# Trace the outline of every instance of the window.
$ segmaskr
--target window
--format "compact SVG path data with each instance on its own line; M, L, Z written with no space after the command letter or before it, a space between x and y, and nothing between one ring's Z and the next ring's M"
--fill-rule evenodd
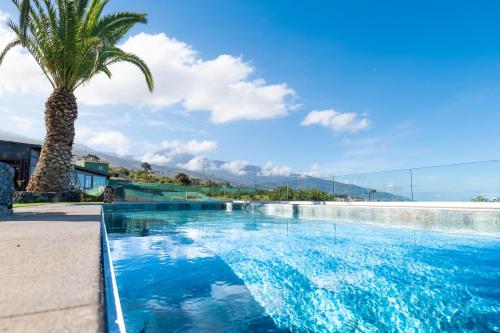
M80 184L78 184L80 188L84 188L85 182L85 174L79 173L78 174L78 183Z
M104 177L98 176L94 176L94 180L93 187L104 186L106 185L106 178Z
M86 175L85 176L85 184L84 189L88 189L92 188L92 176Z

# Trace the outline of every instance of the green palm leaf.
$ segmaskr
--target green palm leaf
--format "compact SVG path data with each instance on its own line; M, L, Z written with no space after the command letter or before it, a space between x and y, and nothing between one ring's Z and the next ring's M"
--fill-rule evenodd
M109 0L12 0L19 12L19 24L9 20L8 25L16 36L15 40L7 45L0 54L0 64L8 52L19 45L27 49L33 56L55 89L65 89L69 91L73 91L82 84L88 82L97 74L102 72L111 78L109 65L120 62L126 62L136 66L144 76L148 87L151 92L154 86L152 74L144 61L135 55L122 51L116 45L137 23L147 23L146 14L125 12L119 12L103 15L104 9Z

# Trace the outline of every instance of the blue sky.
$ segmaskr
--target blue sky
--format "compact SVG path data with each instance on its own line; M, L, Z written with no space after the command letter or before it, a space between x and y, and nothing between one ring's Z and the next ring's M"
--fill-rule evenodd
M207 110L221 105L245 110L249 100L225 100L223 96L213 102L195 100L200 85L182 85L181 102L157 102L143 105L134 100L124 106L116 102L117 97L102 96L102 103L92 103L92 92L82 93L78 125L81 129L78 139L85 144L117 150L116 146L103 144L103 140L130 143L118 153L144 157L158 149L160 142L168 141L163 147L177 147L188 141L215 143L193 151L204 157L262 165L269 163L299 172L314 171L323 175L387 169L499 158L500 82L500 3L496 1L206 1L153 1L111 0L109 10L124 9L149 13L149 24L136 27L129 36L145 33L151 37L163 32L171 45L174 39L196 52L195 61L208 62L226 54L244 63L230 68L251 68L252 72L240 79L247 84L263 78L265 86L281 85L282 89L269 107L285 107L274 116L260 115L251 120L244 114L235 119L214 121L215 111ZM20 116L31 119L17 129L29 130L34 136L43 135L43 88L25 91L0 84L0 111L12 118ZM300 125L312 111L329 112L333 110L339 114L353 114L354 119L344 127L326 126L316 119L308 126ZM214 86L217 93L225 94L223 89L216 89L232 70L217 67L217 74L200 83ZM124 137L105 137L101 140L92 139L92 130L108 133L119 133ZM2 13L14 13L13 8L3 1L0 7ZM0 70L0 81L15 74ZM175 75L164 90L176 88ZM148 46L139 52L155 53L157 48ZM106 82L111 88L117 84L114 80Z

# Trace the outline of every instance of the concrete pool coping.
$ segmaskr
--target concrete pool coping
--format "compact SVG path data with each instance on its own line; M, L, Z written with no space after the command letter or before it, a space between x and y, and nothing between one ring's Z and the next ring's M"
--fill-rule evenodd
M243 203L250 204L248 203L263 204L279 204L302 205L321 205L343 207L369 207L392 208L408 208L431 209L452 209L465 210L469 209L480 210L500 210L500 202L381 202L383 201L378 202L372 201L373 202L359 201L242 201L234 200L233 203Z
M104 211L105 210L101 209L101 229L102 251L102 261L104 292L106 311L105 319L108 333L125 333L126 331L121 304L116 281L107 232Z
M241 206L237 208L290 218L294 217L312 220L316 219L338 221L352 223L366 223L387 226L419 228L451 232L468 233L479 233L500 235L500 203L452 202L314 202L310 201L268 202L241 202L232 203Z
M90 205L53 204L19 208L14 209L14 215L0 219L0 260L1 264L0 283L0 331L13 332L46 332L50 331L81 332L101 332L105 330L103 288L101 264L101 205Z

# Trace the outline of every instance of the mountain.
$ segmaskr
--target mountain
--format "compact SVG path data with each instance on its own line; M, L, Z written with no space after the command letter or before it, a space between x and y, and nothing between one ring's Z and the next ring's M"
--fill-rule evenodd
M264 188L271 188L287 185L291 188L317 189L329 193L335 188L335 195L345 195L353 197L364 198L368 196L369 189L355 185L337 182L333 183L331 179L326 179L293 173L285 175L283 171L270 169L266 167L247 165L197 157L191 154L179 153L168 149L164 149L153 154L164 157L169 163L156 164L151 163L154 171L165 176L172 177L181 171L193 177L218 181L227 181L234 185ZM113 153L97 151L76 143L73 150L74 155L82 156L86 153L94 153L114 166L121 166L131 169L139 169L142 161L132 156L119 156ZM0 140L30 143L35 144L42 144L42 141L0 130ZM372 200L391 201L408 201L408 198L386 192L376 192L371 194Z
M0 131L0 140L18 142L32 144L36 144L40 145L44 142L42 140L34 139L30 138L26 136L1 130Z
M228 181L232 184L262 188L273 188L287 185L291 188L317 189L331 194L334 189L336 195L343 195L360 198L367 198L370 189L355 185L338 182L333 183L333 179L328 179L293 173L287 175L271 174L276 171L269 168L252 165L233 165L229 162L197 157L191 154L176 154L168 149L163 149L155 153L155 155L168 157L170 159L167 166L154 165L153 169L165 175L170 176L172 170L178 171L182 171L194 177L205 179L220 180ZM409 198L385 192L370 193L372 200L389 201L409 201ZM186 165L193 161L197 162L188 166L197 168L185 169Z

